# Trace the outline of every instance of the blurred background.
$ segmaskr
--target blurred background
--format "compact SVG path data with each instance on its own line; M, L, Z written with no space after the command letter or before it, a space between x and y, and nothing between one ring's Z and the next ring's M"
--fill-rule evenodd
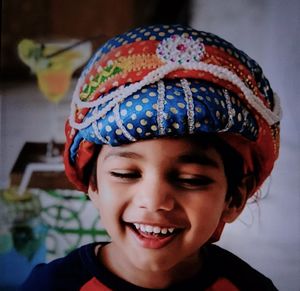
M68 61L72 62L72 69L66 76L66 85L57 99L47 96L41 83L37 82L37 71L21 60L17 48L21 40L28 39L45 44L53 42L71 44L79 40L91 38L77 57L84 63L88 55L110 37L139 25L158 23L177 23L188 24L196 29L212 32L224 38L246 52L261 65L273 88L281 98L283 113L280 157L271 176L266 182L262 190L263 199L256 203L249 203L238 221L227 226L219 244L235 253L270 278L280 290L300 290L300 135L299 124L300 92L299 88L300 2L296 0L191 0L187 1L129 0L84 0L2 0L1 13L1 39L0 144L0 187L3 200L0 204L1 218L4 222L0 228L0 265L9 270L13 250L16 261L21 259L16 255L26 255L26 260L22 261L28 270L39 260L50 260L67 252L69 247L80 245L93 239L106 239L105 232L83 195L74 191L65 179L59 158L64 142L64 122L68 116L72 91L82 67L74 56L69 56ZM44 160L38 158L45 155L52 140L52 166L41 170ZM10 286L11 278L2 273L0 277L0 286ZM33 163L39 168L32 170L30 177L24 182L25 173L30 173L28 165ZM21 241L29 238L35 239L35 244L28 244L25 250ZM16 195L23 181L22 199ZM14 221L7 221L8 214L13 212ZM20 282L26 276L26 272L20 271ZM23 217L17 217L15 213L23 213ZM4 224L13 226L9 230Z

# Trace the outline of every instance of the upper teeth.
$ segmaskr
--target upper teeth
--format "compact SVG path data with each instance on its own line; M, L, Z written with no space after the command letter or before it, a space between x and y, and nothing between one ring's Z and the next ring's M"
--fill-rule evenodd
M172 228L162 228L158 226L145 225L145 224L134 223L135 228L142 231L143 232L153 233L157 234L162 233L162 234L173 233L173 232L175 228L171 227Z

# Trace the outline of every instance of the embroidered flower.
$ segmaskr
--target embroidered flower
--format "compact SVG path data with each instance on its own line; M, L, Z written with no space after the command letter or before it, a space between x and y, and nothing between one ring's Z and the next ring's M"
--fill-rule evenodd
M181 35L173 35L170 37L162 40L162 41L158 46L156 52L157 54L163 61L176 63L180 64L192 62L199 62L203 56L205 49L203 43L199 39L195 40L190 36Z

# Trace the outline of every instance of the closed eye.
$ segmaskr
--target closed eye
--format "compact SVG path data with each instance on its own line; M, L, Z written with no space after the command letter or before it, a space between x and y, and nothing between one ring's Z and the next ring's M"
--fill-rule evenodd
M201 188L206 187L214 183L214 180L206 176L199 176L195 177L187 178L181 177L183 178L179 177L177 178L175 183L180 187L182 188L193 189L197 189Z
M110 171L110 175L117 178L124 179L136 179L141 177L140 173L139 172L123 171Z

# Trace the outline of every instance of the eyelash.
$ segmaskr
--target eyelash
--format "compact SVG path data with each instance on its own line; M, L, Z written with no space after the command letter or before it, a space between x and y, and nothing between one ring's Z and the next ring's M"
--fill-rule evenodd
M112 171L110 172L111 176L122 179L136 179L141 177L141 175L137 172L114 172Z
M192 178L178 178L175 180L177 185L180 187L185 188L193 189L197 189L202 187L206 187L213 183L214 181L210 178L206 176L198 176L200 177Z
M193 189L196 188L206 187L213 183L213 179L210 178L206 176L199 176L195 178L181 178L173 175L168 179L172 182L178 187L183 188ZM129 181L141 178L143 176L138 172L116 172L112 171L111 170L110 175L116 178L123 180L127 180Z

